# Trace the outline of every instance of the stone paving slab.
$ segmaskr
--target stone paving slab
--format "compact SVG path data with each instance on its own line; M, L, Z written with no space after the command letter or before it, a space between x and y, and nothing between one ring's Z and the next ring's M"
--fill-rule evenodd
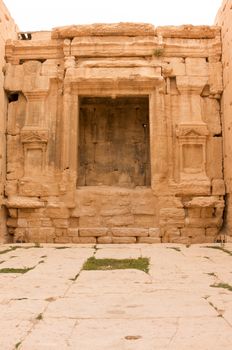
M232 243L222 247L218 245L195 245L188 247L184 245L140 245L69 245L65 246L57 245L16 245L4 245L0 246L0 268L19 268L34 267L24 274L14 273L0 273L0 349L7 350L67 350L161 350L165 349L178 350L194 349L199 350L232 350L232 291L229 290L232 285L232 257L226 250L232 253ZM148 274L138 270L82 271L82 265L91 256L98 258L130 258L147 257L151 260ZM227 288L213 288L212 284L224 283Z

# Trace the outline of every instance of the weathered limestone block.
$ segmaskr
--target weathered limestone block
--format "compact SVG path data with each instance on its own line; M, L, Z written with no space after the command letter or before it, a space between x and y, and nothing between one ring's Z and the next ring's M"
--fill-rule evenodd
M41 72L41 73L43 76L47 76L51 78L55 78L59 76L60 70L61 72L62 67L61 67L63 63L62 60L54 59L49 59L42 63Z
M100 228L80 228L79 231L79 236L82 237L97 237L106 236L108 232L108 228L103 228L104 227Z
M139 191L135 191L137 192L133 195L132 196L132 206L131 210L132 214L137 215L144 215L142 214L149 215L156 215L156 210L157 204L155 196L153 195L151 191L146 191L148 192L143 191L142 190L140 194Z
M205 229L201 228L182 228L181 231L181 236L186 237L196 237L196 236L200 237L204 237L205 235Z
M53 219L53 223L56 228L67 228L69 226L69 222L68 219Z
M197 228L217 227L219 231L222 225L222 217L217 217L219 218L202 218L198 219L194 218L186 218L185 221L185 225L186 227Z
M11 218L8 218L6 223L8 227L15 227L13 228L17 227L17 218L9 217Z
M131 214L131 212L129 206L117 206L117 203L112 203L112 208L108 207L108 206L104 208L100 209L100 215L103 216L113 216L126 215Z
M201 216L201 208L188 208L188 212L187 212L189 217L194 218L200 218Z
M69 224L70 228L77 228L79 225L79 218L72 218L72 216L69 220Z
M161 69L158 67L133 67L135 68L126 67L122 68L114 67L114 69L110 68L93 68L89 69L83 68L68 68L66 72L65 78L66 82L72 81L74 78L78 83L85 80L95 82L99 80L112 81L129 81L133 79L135 81L142 81L147 80L161 83L163 80L161 76Z
M144 237L148 236L148 229L136 228L111 228L111 232L113 236L118 237L138 237Z
M19 195L24 196L33 197L37 196L38 197L46 197L50 196L52 197L58 195L60 192L58 183L52 182L51 183L50 179L45 176L38 176L39 174L37 171L36 176L33 172L30 172L30 176L24 177L19 181L18 185L19 189L18 188Z
M5 76L4 87L6 91L21 91L23 90L24 74L24 70L23 65L13 65L9 63L7 63L5 67Z
M158 238L161 237L161 232L160 228L149 228L149 237L154 237Z
M225 185L224 180L220 179L214 179L212 182L212 195L220 195L224 196L225 194Z
M222 204L221 200L216 196L212 196L208 197L196 197L191 200L187 202L185 202L185 207L190 208L203 208L214 207Z
M185 245L191 244L191 239L188 237L180 237L182 236L172 237L173 236L169 237L167 236L162 239L162 243L170 243L183 244L187 244Z
M79 227L82 228L92 228L93 226L96 227L104 227L106 226L104 218L101 222L101 220L100 216L94 216L96 217L90 216L81 216L79 219Z
M26 229L24 228L16 228L14 232L14 242L17 243L22 243L31 242L29 241L28 240L28 235L26 233ZM34 236L32 239L32 243L33 241ZM38 237L37 235L36 238Z
M219 35L220 35L220 27L214 26L201 26L185 25L184 25L176 27L177 26L169 26L157 27L156 29L157 35L159 35L163 37L174 38L180 38L182 39L186 38L197 39L212 39Z
M185 214L184 209L168 208L164 208L160 210L160 223L162 226L165 225L176 225L181 227L184 223Z
M76 37L72 40L71 49L71 55L77 57L110 57L108 56L117 57L141 57L152 56L156 51L154 50L159 50L158 41L157 37L151 36L123 37L101 36L103 37L86 37Z
M212 237L216 237L218 234L218 229L216 228L206 228L206 234L207 238L208 236Z
M112 237L110 236L107 236L103 237L97 237L97 243L100 244L111 244L112 242Z
M209 218L213 217L215 212L215 208L210 207L208 208L202 208L201 211L201 217L204 218Z
M7 207L12 208L31 208L29 209L36 208L40 208L44 207L44 202L41 201L36 198L28 197L24 197L12 196L8 198L5 203Z
M60 219L60 218L64 219L69 218L70 214L69 209L65 207L49 207L46 209L46 213L49 218L56 219Z
M209 65L209 80L210 92L212 95L216 95L216 97L220 97L223 91L223 84L222 77L223 79L222 68L222 63L220 62L210 62Z
M135 227L139 227L141 226L145 228L153 227L158 224L157 221L157 216L152 215L148 215L144 214L145 215L134 215L134 222L131 226Z
M206 76L191 76L187 75L185 76L177 76L176 78L177 86L178 90L182 93L194 93L198 95L200 95L201 94L203 89L207 83L208 82L208 78L206 74Z
M21 227L28 227L28 223L26 219L18 219L18 225L19 229Z
M10 135L14 136L19 134L23 126L24 126L26 113L26 99L23 94L19 93L14 94L16 95L9 95L9 100L13 96L15 96L15 98L18 98L18 101L13 102L13 101L9 103L8 107L7 124L7 131L8 135Z
M45 218L47 219L42 219L41 222L41 226L44 227L52 227L53 226L52 221L51 219Z
M44 218L46 215L46 210L43 204L42 208L41 206L38 208L31 208L33 207L27 208L18 208L18 217L21 218L25 218L30 220L31 219L44 219Z
M136 237L112 237L112 243L119 244L129 244L136 243Z
M54 243L55 237L55 229L50 227L43 227L45 228L40 228L40 235L45 238L42 238L46 240L46 243Z
M88 205L82 204L84 205L79 205L75 207L75 208L72 212L71 216L77 218L86 216L87 217L92 217L96 215L96 207L95 209L94 205Z
M161 238L159 237L138 237L138 241L136 242L140 243L147 244L152 244L161 243Z
M52 38L57 39L70 38L86 36L95 36L99 37L106 36L144 36L155 35L155 30L154 26L150 24L138 23L125 23L121 23L109 24L103 24L81 25L66 26L62 27L54 28L52 32Z
M79 228L69 228L67 232L68 236L71 237L79 237Z
M163 233L162 236L174 237L176 238L180 236L181 234L181 232L179 228L175 227L166 227L164 231L164 235Z
M104 224L111 226L109 227L116 226L125 226L134 224L134 216L132 215L125 215L121 216L117 215L116 216L108 217L104 217L104 220L103 218L102 223L106 223Z
M41 227L42 225L41 221L38 217L38 219L30 219L30 217L27 221L28 227Z
M173 77L180 76L185 76L186 74L186 67L185 62L183 58L176 58L170 57L172 58L165 58L165 62L169 63L168 64L168 67L171 71L170 76L175 76Z
M186 66L186 75L189 76L197 76L202 77L206 76L207 77L209 73L209 68L205 58L186 58L185 62Z
M206 152L207 154L206 171L208 176L213 179L221 179L223 178L222 159L222 145L222 137L210 137L207 142L207 148Z
M96 237L79 237L79 243L86 244L96 244L97 240L96 241Z
M65 244L68 243L72 243L72 239L71 237L63 236L61 237L55 237L54 240L55 243Z
M66 228L55 228L55 233L56 237L66 237L67 235L68 229Z
M201 102L202 106L202 117L203 121L207 124L209 132L212 135L220 135L222 131L220 115L220 103L218 100L206 97L202 98Z

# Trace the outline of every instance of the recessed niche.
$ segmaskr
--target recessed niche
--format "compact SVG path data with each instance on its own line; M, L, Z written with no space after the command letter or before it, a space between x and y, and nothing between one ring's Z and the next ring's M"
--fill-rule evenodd
M145 186L149 186L151 181L150 168L149 133L149 96L132 97L81 97L79 100L79 139L78 162L79 166L78 173L78 186L97 186L101 185L126 187Z
M183 171L186 173L199 173L203 171L203 146L200 144L187 144L183 145Z

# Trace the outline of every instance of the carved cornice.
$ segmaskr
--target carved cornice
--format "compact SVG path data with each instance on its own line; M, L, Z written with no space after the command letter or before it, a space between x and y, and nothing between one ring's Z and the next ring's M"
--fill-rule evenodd
M27 99L27 100L32 101L43 100L48 95L49 89L45 90L39 90L23 91L23 92Z
M202 123L201 124L193 123L195 124L189 123L190 124L185 123L187 124L179 124L176 129L176 136L179 137L185 137L183 138L190 137L197 137L202 136L206 137L209 133L208 129L206 124Z
M44 129L23 129L21 132L21 142L24 144L34 143L38 143L43 144L48 142L48 137L49 135L48 130Z

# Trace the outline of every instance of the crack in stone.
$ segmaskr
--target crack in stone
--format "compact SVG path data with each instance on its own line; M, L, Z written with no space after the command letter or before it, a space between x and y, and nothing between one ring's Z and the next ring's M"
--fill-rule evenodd
M177 334L179 330L179 322L180 318L177 318L175 326L176 326L176 328L173 335L170 340L168 345L168 349L170 347Z
M224 317L224 314L225 310L218 309L216 305L213 305L215 304L211 301L207 300L208 304L217 312L217 317L221 317L226 323L230 327L232 328L232 324Z

